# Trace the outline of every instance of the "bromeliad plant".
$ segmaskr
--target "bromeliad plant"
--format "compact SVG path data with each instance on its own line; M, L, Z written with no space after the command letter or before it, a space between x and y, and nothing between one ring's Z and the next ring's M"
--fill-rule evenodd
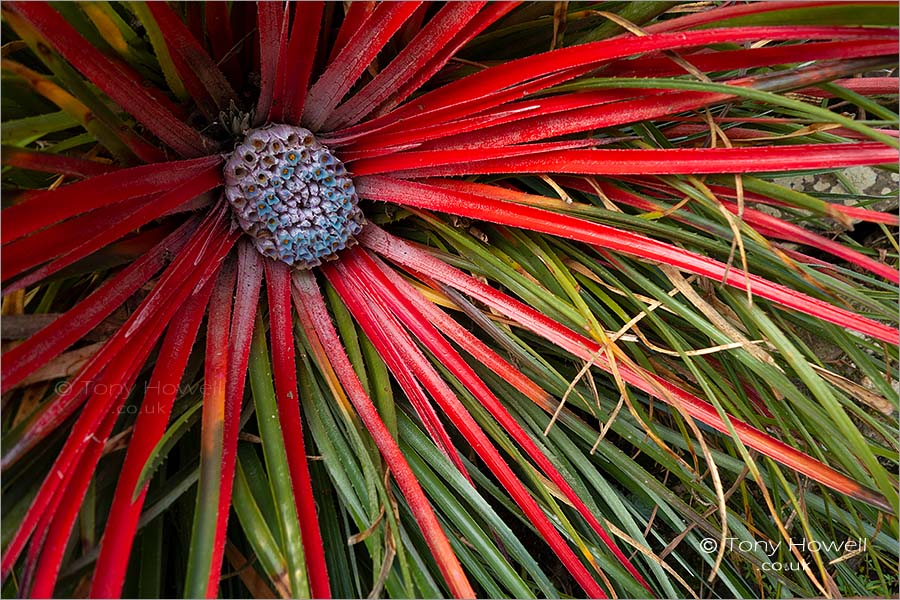
M4 339L3 370L3 594L29 596L452 597L882 595L897 593L896 283L896 204L852 188L842 169L867 165L897 171L896 58L896 8L889 3L420 3L75 3L5 2L4 21L3 219ZM839 194L803 193L776 181L799 170L842 178Z

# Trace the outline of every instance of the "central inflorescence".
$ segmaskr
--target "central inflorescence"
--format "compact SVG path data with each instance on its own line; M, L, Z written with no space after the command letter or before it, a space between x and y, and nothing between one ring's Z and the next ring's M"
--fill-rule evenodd
M225 168L226 195L238 224L252 239L258 250L264 255L301 269L309 269L335 257L338 252L355 244L354 236L360 232L364 221L353 182L342 163L305 128L276 124L248 131L227 161Z

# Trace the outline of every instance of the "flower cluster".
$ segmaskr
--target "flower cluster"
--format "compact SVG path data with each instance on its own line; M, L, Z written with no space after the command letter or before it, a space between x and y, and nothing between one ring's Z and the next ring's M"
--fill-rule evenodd
M239 225L252 239L258 250L264 255L303 269L319 266L322 261L334 258L336 253L354 244L354 236L361 231L364 218L357 205L358 200L354 185L342 163L305 128L276 124L249 131L230 157L225 168L226 195Z

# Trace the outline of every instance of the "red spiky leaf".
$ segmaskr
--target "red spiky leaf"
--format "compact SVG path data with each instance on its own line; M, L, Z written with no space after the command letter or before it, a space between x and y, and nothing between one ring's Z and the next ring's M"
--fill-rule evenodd
M271 341L273 374L278 406L279 421L284 434L284 443L301 532L311 591L313 598L331 598L329 579L307 460L299 402L294 346L290 270L285 264L269 260L265 262L265 267Z
M632 232L590 222L582 219L531 207L497 200L486 196L460 192L422 183L405 181L383 177L365 177L357 180L357 188L362 196L376 200L388 201L541 232L587 243L649 260L661 261L689 272L699 274L744 290L749 282L755 295L793 309L860 332L886 342L896 344L898 340L897 331L890 327L759 277L727 266L717 261Z
M599 344L569 329L530 307L467 275L421 250L370 225L362 233L360 241L363 245L410 270L451 286L473 297L576 356L608 371L609 362ZM889 503L880 495L803 453L733 417L730 422L746 445L793 469L831 488L885 510L892 510ZM643 391L668 403L675 403L693 417L719 431L728 433L729 429L722 421L715 407L683 390L661 377L641 369L635 370L625 364L618 364L618 370L624 381Z
M396 442L391 436L374 406L362 387L351 364L342 347L313 276L305 272L297 272L293 277L295 300L299 318L313 345L320 360L328 361L369 433L372 437L405 498L447 584L452 595L457 598L474 598L475 594L464 573L423 491Z

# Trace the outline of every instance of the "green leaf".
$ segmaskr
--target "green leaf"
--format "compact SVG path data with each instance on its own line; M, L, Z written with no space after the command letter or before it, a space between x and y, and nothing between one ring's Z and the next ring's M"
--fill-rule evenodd
M276 541L253 495L244 470L245 457L256 452L252 445L239 442L232 503L244 532L265 573L281 592L289 592L287 564L280 545Z
M150 480L159 467L164 463L171 451L182 437L200 420L202 403L199 398L171 424L152 450L141 472L132 494L132 502L136 501L144 487Z
M896 138L878 131L853 119L807 103L782 96L778 94L762 90L710 82L643 77L645 78L597 78L581 80L576 84L578 88L609 89L674 89L731 94L741 98L745 98L769 105L793 110L821 122L835 123L864 135L869 138L895 148L900 148L900 141ZM558 89L566 89L566 85Z
M134 13L145 29L155 52L158 63L167 83L169 88L178 99L184 101L189 97L183 83L173 62L165 39L151 12L143 1L127 2L127 7Z
M49 134L75 127L79 127L77 120L65 111L52 113L8 121L0 123L0 136L5 144L23 147Z
M808 6L768 11L762 13L714 21L700 28L732 26L795 25L832 25L849 26L856 25L863 26L896 27L898 23L896 7L887 3L883 4L867 2L836 2L829 6Z
M252 392L271 494L275 504L283 553L287 562L287 572L293 597L307 598L310 594L299 523L278 411L265 337L265 325L258 314L251 347L249 361L249 378Z
M142 531L140 535L140 570L138 582L138 593L140 598L157 598L162 597L164 554L163 550L164 536L164 530L162 520L158 518L150 522Z
M524 545L505 522L477 490L435 446L431 440L419 429L405 413L401 412L398 420L404 452L411 464L420 465L417 455L422 457L440 478L450 486L450 490L444 488L443 493L456 501L456 497L467 504L470 512L464 513L483 521L501 541L507 554L514 558L538 584L542 593L547 597L558 597L559 593ZM511 583L517 585L515 581Z

